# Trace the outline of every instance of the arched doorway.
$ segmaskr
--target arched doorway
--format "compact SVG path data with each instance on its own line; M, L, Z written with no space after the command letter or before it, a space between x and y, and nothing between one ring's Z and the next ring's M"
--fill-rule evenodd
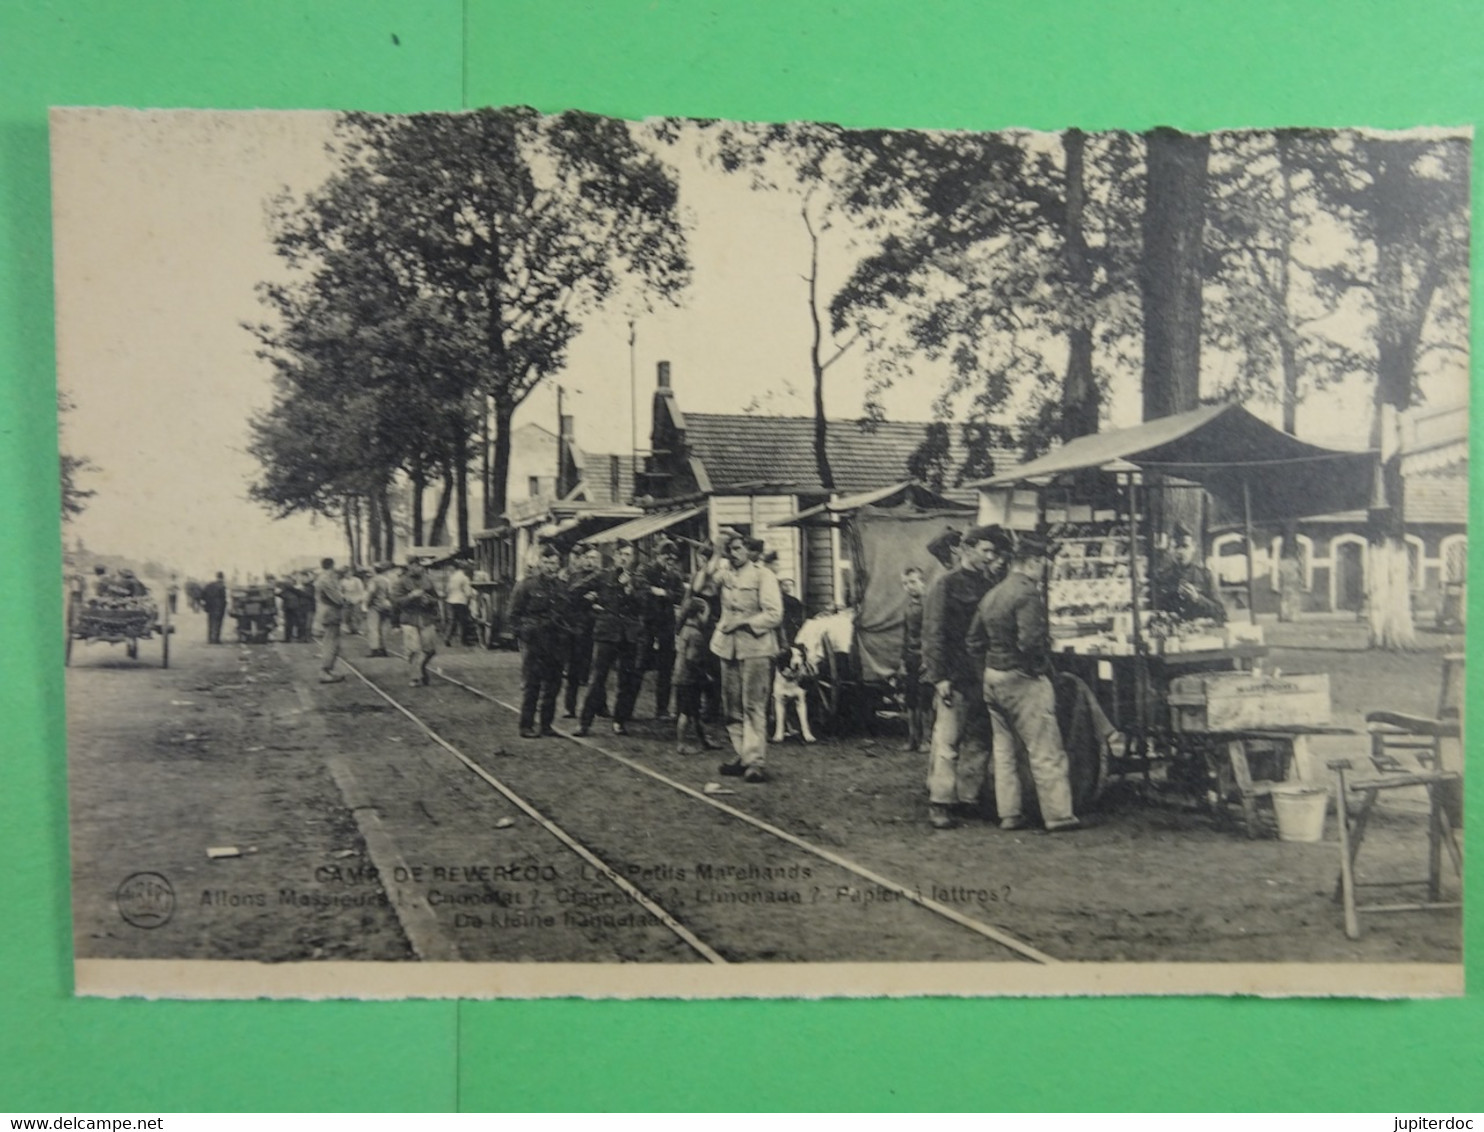
M1364 541L1357 538L1337 541L1333 549L1334 565L1335 609L1359 613L1365 608L1366 590L1365 563L1366 547Z

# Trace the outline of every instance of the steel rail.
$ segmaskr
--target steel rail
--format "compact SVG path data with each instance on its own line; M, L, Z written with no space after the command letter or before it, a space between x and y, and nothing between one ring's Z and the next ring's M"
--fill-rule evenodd
M416 714L388 693L342 656L340 662L373 691L413 723L431 739L585 861L662 923L674 934L710 963L725 965L728 961L646 894L536 808L439 734Z
M557 734L630 768L887 890L891 891L919 906L1002 946L1024 958L1046 965L1054 965L1062 962L1002 930L923 895L918 890L875 872L867 867L813 843L666 775L642 763L607 749L591 739L566 730L557 730ZM429 667L432 674L478 697L517 714L519 709L509 702L454 677L436 667Z

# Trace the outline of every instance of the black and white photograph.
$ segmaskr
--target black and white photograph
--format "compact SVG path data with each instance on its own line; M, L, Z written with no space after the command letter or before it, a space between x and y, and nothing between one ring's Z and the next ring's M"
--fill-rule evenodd
M1425 996L1462 995L1463 695L1467 557L1470 131L1273 128L957 132L673 117L636 120L508 106L449 114L56 108L51 121L73 953L77 994L190 998L623 997L1179 994Z

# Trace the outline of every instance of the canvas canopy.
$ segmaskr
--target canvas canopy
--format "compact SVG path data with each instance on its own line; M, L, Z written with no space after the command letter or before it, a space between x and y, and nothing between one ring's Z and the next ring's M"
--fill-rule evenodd
M1242 514L1245 495L1249 498L1253 522L1277 522L1340 511L1363 510L1370 506L1378 459L1376 451L1346 451L1318 447L1276 429L1236 404L1206 406L1131 427L1078 438L1008 473L971 485L985 490L1036 480L1044 482L1064 474L1085 470L1156 472L1197 483L1233 513Z
M853 559L861 597L856 619L856 650L863 682L884 682L896 672L901 661L904 613L907 599L901 583L902 572L911 565L920 568L928 585L945 570L927 551L927 544L949 527L966 528L966 511L956 508L944 509L884 508L868 504L855 510L845 528L846 543Z
M920 509L931 509L973 511L974 507L956 501L933 491L914 481L903 481L898 483L829 501L806 509L790 519L780 522L778 526L801 526L833 521L860 508L873 505L880 508L897 508L908 506Z
M591 536L588 541L605 544L623 540L632 542L668 529L700 515L705 510L705 506L694 506L678 510L647 514Z

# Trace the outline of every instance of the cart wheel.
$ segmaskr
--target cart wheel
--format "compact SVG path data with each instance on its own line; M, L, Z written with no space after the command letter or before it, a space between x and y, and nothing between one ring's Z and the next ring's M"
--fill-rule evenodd
M832 647L825 647L816 678L814 688L818 712L820 729L829 735L837 735L840 731L842 697L840 664L838 655Z

